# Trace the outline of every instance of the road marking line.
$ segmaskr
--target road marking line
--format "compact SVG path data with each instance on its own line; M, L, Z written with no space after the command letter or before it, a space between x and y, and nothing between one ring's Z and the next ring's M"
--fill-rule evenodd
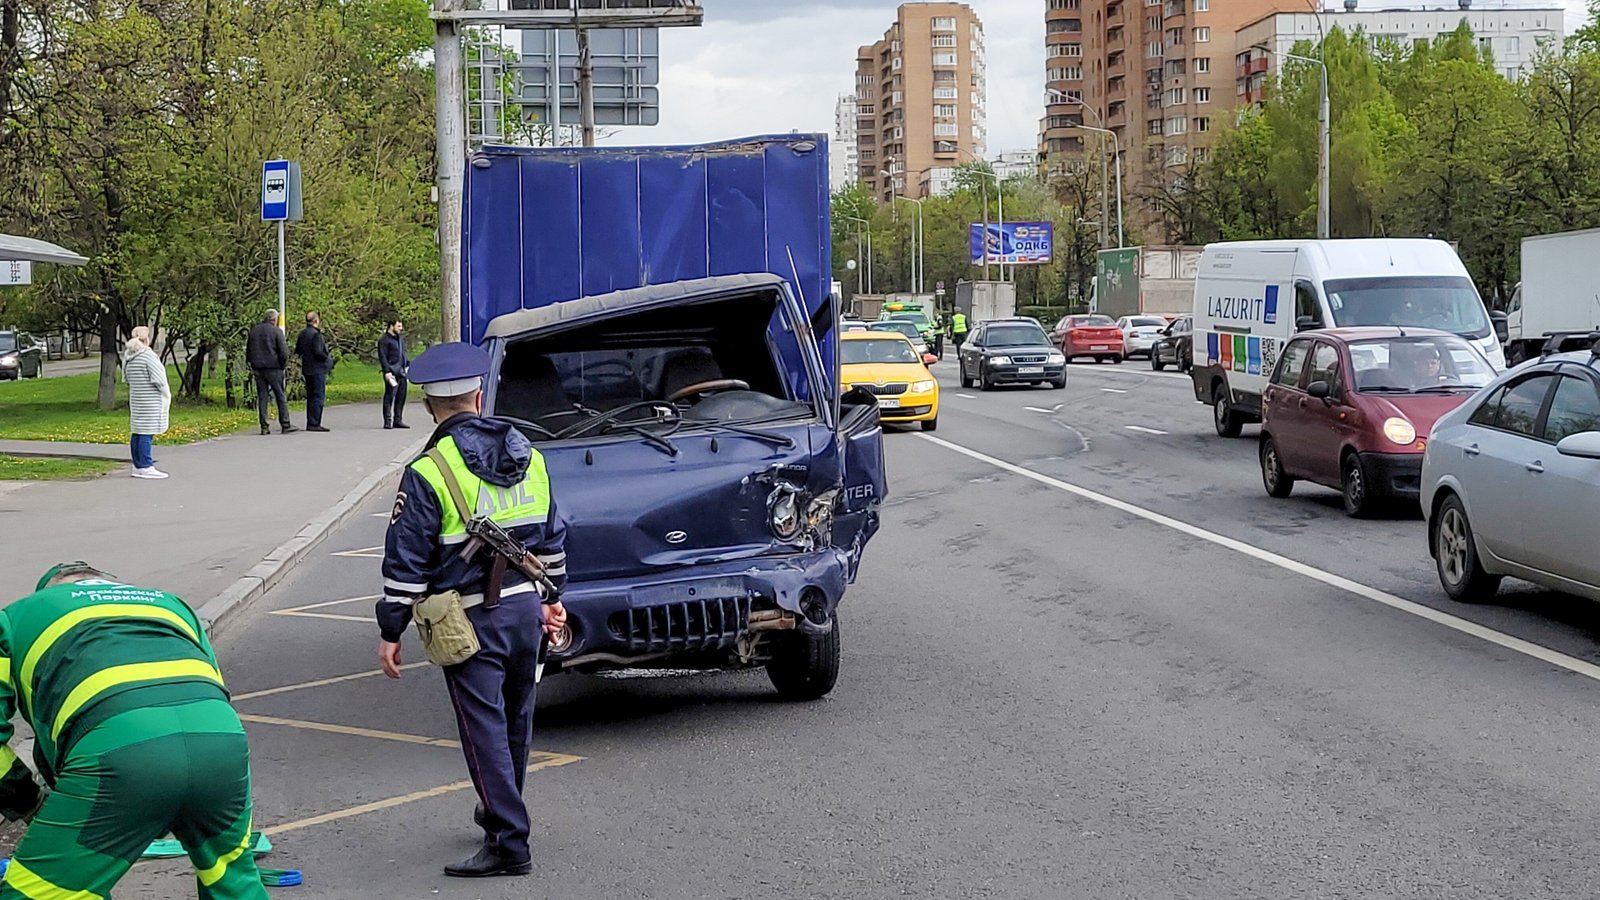
M385 549L381 546L374 547L335 552L330 555L337 557L356 558L374 558L381 559L383 555L382 551Z
M271 615L290 617L301 617L367 623L373 621L371 617L361 617L337 614L310 612L323 608L364 601L369 602L379 599L381 595L367 595L271 611Z
M437 747L460 748L460 743L455 740L444 739L334 724L257 715L239 714L238 718L243 722L286 727L319 732Z
M471 781L458 781L437 787L400 796L355 806L299 820L264 828L263 833L272 836L397 807L473 788ZM527 771L533 773L545 769L564 766L583 761L585 757L539 751L531 751L530 756L539 759L529 765Z
M230 698L235 702L254 699L307 689L325 686L383 675L381 670L368 671L333 677L240 694L233 694ZM425 661L400 666L402 671L424 667L431 664Z
M1040 408L1031 406L1024 407L1025 410L1043 414L1051 414L1054 410Z
M1129 391L1123 389L1101 388L1100 390L1103 392L1115 393L1120 394L1125 394L1129 392Z
M1502 633L1478 624L1283 556L1106 495L1025 468L931 435L919 433L916 437L1000 469L1228 549L1327 585L1577 674L1600 681L1600 666L1567 655L1531 642Z
M280 611L272 614L287 617L293 617L340 621L367 624L374 623L374 617L363 617L335 614L308 612L286 612Z
M957 393L956 396L966 399L977 399L976 395L972 395L964 393Z
M1128 430L1154 435L1167 435L1169 432L1135 425L1123 426Z
M1065 403L1056 403L1052 408L1052 412L1058 412L1064 407Z

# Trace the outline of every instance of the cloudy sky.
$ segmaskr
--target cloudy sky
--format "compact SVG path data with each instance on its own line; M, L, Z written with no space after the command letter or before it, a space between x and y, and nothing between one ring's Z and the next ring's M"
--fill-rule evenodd
M616 143L686 143L793 130L831 132L836 96L852 91L856 48L879 39L893 20L897 0L702 0L707 20L701 29L665 29L660 37L663 60L661 125L651 129L626 129L611 140ZM1041 77L1044 67L1044 0L967 0L984 22L988 47L990 152L1033 148L1043 107ZM1584 0L1553 0L1569 6L1568 29L1580 24Z

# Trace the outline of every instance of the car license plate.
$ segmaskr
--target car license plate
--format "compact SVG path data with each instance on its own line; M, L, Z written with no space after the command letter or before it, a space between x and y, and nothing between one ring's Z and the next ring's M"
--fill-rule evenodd
M1032 367L1020 367L1017 372L1022 375L1032 375L1043 374L1044 370L1043 367L1034 366Z
M1092 345L1091 350L1097 350L1102 351L1110 349L1109 345Z
M892 398L883 397L879 398L879 408L899 408L901 403L899 398Z

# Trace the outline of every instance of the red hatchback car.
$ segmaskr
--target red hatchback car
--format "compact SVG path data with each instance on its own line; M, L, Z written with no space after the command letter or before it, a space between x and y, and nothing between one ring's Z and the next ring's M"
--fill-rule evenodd
M1095 314L1068 315L1058 322L1052 334L1061 347L1069 365L1075 357L1089 356L1099 362L1108 359L1120 364L1124 358L1124 336L1113 319L1108 316Z
M1366 515L1393 498L1415 500L1419 494L1422 459L1428 434L1437 418L1458 406L1496 376L1491 364L1467 341L1453 334L1423 329L1346 328L1301 333L1286 345L1263 396L1263 418L1259 454L1264 486L1271 497L1288 498L1297 478L1342 490L1345 510L1352 516Z

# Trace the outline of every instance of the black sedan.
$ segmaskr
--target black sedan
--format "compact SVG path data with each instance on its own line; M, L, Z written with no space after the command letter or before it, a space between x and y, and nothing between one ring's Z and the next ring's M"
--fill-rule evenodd
M1162 371L1169 365L1176 366L1181 372L1189 372L1193 366L1193 329L1192 316L1185 315L1179 317L1167 326L1152 349L1150 357L1152 370Z
M1051 342L1042 327L1033 319L1018 318L987 321L978 325L960 348L961 386L969 389L976 383L985 391L997 385L1024 383L1037 385L1047 383L1058 389L1066 387L1065 357Z
M13 380L26 377L40 377L42 373L43 354L39 346L29 337L12 331L0 331L0 380Z

